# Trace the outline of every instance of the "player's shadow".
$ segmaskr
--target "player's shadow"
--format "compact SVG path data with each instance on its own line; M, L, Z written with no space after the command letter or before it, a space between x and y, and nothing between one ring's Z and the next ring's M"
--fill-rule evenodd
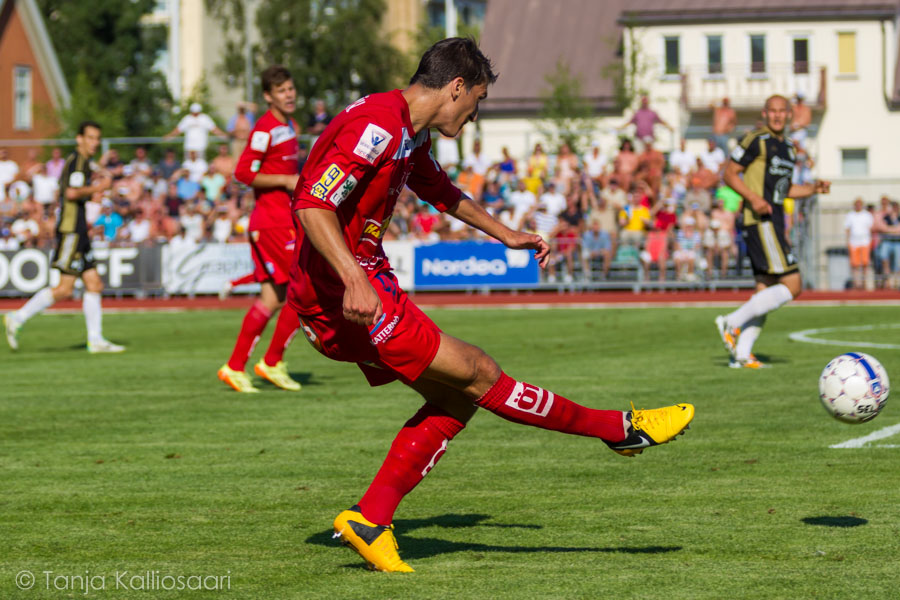
M846 528L855 527L867 524L868 520L863 518L852 516L820 516L816 517L807 517L800 520L809 525Z
M764 354L755 354L755 355L759 361L768 366L776 364L785 364L791 361L787 359ZM728 367L730 364L730 360L726 358L726 359L717 358L721 366Z
M591 552L636 554L654 554L681 551L681 546L630 546L608 547L494 545L466 542L458 542L435 538L427 538L402 535L402 558L411 560L425 558L453 552L496 552L519 553L568 553ZM520 529L542 529L541 525L521 524L483 523L492 516L481 514L455 514L451 513L426 519L415 519L399 520L394 523L396 530L405 534L416 529L431 527L438 527L451 529L473 527L486 527ZM312 535L306 539L306 543L328 546L335 546L338 542L332 538L334 533L330 530Z

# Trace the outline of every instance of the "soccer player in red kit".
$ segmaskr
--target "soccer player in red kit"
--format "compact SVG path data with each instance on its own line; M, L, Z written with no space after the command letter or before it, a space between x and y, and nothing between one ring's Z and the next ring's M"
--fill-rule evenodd
M254 188L255 204L249 223L251 253L254 263L254 279L261 283L261 294L246 314L230 360L218 370L218 377L239 392L259 392L244 371L247 361L271 317L284 305L290 268L297 235L292 216L290 192L298 181L298 130L296 122L290 117L296 107L296 91L289 71L282 66L274 65L267 68L261 75L263 95L270 108L256 123L235 170L235 179ZM267 351L254 368L256 374L283 389L297 391L302 386L288 375L283 355L299 325L297 314L291 310L283 310L279 314L273 336Z
M426 52L407 89L366 96L348 107L332 120L314 146L294 193L293 208L305 232L297 264L293 265L287 303L299 313L305 335L320 352L333 359L357 363L372 386L399 380L423 395L426 404L400 429L378 474L357 505L340 513L334 521L335 536L359 553L373 570L410 572L411 568L399 557L391 523L398 504L432 468L479 406L512 422L601 439L621 455L632 456L651 446L668 442L686 429L694 414L693 406L684 404L651 410L616 411L589 409L555 393L511 378L482 350L443 332L400 290L380 243L398 196L405 184L433 206L488 234L513 249L533 250L541 266L547 266L549 246L539 235L507 229L451 183L431 154L430 127L454 138L466 122L476 119L479 102L495 79L491 64L471 39L451 38L439 42Z

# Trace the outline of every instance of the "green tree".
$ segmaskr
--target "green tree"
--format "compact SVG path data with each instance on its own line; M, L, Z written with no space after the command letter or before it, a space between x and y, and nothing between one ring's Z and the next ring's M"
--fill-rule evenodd
M69 0L37 0L72 94L71 107L61 114L65 133L72 134L80 119L91 118L101 123L105 135L150 135L164 131L170 124L171 97L163 75L154 69L154 64L165 45L167 32L163 26L145 23L142 19L154 8L155 0L92 0L88 2L73 2Z
M267 0L259 3L252 17L257 29L265 34L251 49L254 94L261 100L257 75L269 64L277 63L286 66L292 73L301 109L310 110L314 99L324 99L331 108L340 108L363 95L389 89L400 84L406 67L405 57L389 44L382 32L381 23L385 9L385 0ZM207 8L222 22L226 49L218 70L228 85L245 85L247 0L206 0Z
M540 94L542 105L535 127L553 148L565 141L575 153L580 152L589 144L595 128L594 111L589 100L583 96L581 81L576 75L572 74L567 64L560 59L555 70L544 77L547 85Z

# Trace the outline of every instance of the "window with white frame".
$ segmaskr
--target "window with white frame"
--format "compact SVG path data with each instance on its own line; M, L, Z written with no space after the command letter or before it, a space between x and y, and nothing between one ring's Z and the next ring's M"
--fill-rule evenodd
M15 66L13 75L14 115L13 121L15 130L30 130L32 127L32 69L27 66Z
M864 176L868 175L868 153L867 148L845 148L841 150L841 170L842 176Z
M750 73L756 75L766 74L766 42L764 34L752 34L749 36L750 52Z
M793 70L794 74L808 74L810 71L809 56L809 38L805 36L797 36L793 38Z
M707 71L709 75L721 75L723 72L723 48L721 35L707 35L707 63L708 69Z
M678 75L680 72L680 61L679 36L666 36L664 39L664 75L669 76Z

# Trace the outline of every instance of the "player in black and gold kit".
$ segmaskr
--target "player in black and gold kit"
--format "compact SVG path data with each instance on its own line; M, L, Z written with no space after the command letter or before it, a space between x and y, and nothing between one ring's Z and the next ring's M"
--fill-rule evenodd
M784 198L803 198L819 193L828 193L831 183L817 180L814 184L798 185L791 183L796 156L793 143L785 137L785 129L791 117L790 103L782 96L776 95L767 99L762 114L765 126L746 135L734 149L724 175L725 183L742 196L742 233L757 283L757 291L746 303L730 314L716 318L716 326L732 359L730 365L736 368L760 368L765 366L752 355L752 347L760 332L767 314L799 295L802 290L802 281L795 258L785 236Z
M88 226L85 216L85 203L95 194L109 189L112 178L93 162L92 158L101 143L101 127L92 121L85 121L79 127L76 139L76 150L67 158L59 183L59 195L60 211L57 226L57 246L50 265L61 272L60 283L54 288L47 287L36 293L20 310L3 315L7 341L13 350L18 348L17 332L27 320L51 306L57 301L72 297L76 280L80 277L84 283L83 306L87 328L88 340L87 347L90 353L123 352L125 347L110 342L102 336L101 294L103 289L103 283L94 265Z

